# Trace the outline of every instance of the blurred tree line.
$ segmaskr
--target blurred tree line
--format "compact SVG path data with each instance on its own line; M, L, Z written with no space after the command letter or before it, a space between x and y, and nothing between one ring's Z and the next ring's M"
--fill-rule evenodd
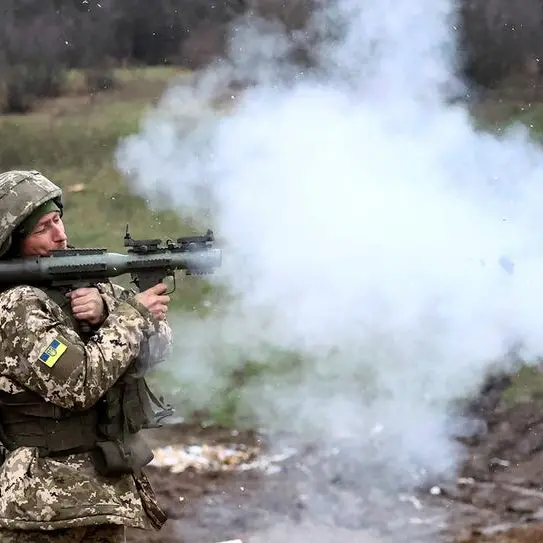
M143 64L147 65L170 64L196 68L223 51L227 24L242 13L255 12L261 15L278 18L288 28L300 28L310 12L312 4L324 0L2 0L3 9L0 17L0 96L4 111L28 111L36 97L53 97L61 93L68 68L77 68L85 70L89 92L113 85L112 68L121 65ZM461 17L460 34L462 68L468 77L483 88L492 88L516 77L533 82L538 80L543 44L543 35L540 31L543 21L543 0L459 0Z

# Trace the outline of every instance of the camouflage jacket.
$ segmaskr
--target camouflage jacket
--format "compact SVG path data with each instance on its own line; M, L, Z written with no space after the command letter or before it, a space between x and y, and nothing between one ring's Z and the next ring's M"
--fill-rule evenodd
M149 347L150 365L160 362L169 354L171 343L171 329L165 321L157 322L149 311L124 289L110 284L99 284L108 312L107 318L88 341L84 342L74 328L69 316L41 290L27 286L19 286L0 293L0 390L14 394L27 390L37 393L44 399L59 407L82 411L90 408L111 387L143 349ZM108 523L151 529L152 525L145 511L145 500L155 499L144 476L101 477L96 471L88 453L57 457L40 457L36 448L20 447L8 453L0 471L0 528L29 530L52 529ZM55 339L67 348L53 364L46 364L40 356ZM154 344L149 345L149 335Z

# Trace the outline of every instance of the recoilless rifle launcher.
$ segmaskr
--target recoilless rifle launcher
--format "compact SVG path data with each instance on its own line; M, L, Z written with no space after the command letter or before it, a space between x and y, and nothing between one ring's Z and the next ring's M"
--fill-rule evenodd
M23 284L40 287L48 287L66 291L82 287L88 287L112 277L128 274L139 291L143 291L161 282L167 277L172 277L175 291L175 270L185 270L187 275L204 275L212 273L222 262L222 250L213 247L214 237L212 230L208 230L205 235L181 237L174 241L168 238L162 246L162 239L132 239L127 226L123 245L128 248L126 254L115 253L99 248L72 248L52 251L50 255L45 257L33 257L0 262L0 286L14 286Z

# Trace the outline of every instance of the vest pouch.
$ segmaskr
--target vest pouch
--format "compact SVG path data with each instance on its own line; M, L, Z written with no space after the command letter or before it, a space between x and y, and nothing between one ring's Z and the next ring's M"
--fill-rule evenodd
M124 392L122 400L122 409L126 424L130 432L134 434L143 429L156 428L160 427L160 420L172 414L174 410L169 406L164 406L161 400L156 397L152 392L143 376L127 373L124 377ZM153 408L153 404L161 409L156 412Z
M153 415L150 407L148 398L145 392L145 380L141 377L135 378L128 373L124 379L124 394L122 400L122 408L125 421L129 431L134 434L147 427L150 422L149 417Z
M153 460L154 456L151 450L143 438L138 435L127 435L123 441L100 441L96 443L96 447L93 452L93 459L95 467L100 474L107 477L113 477L131 473L137 473L150 462Z

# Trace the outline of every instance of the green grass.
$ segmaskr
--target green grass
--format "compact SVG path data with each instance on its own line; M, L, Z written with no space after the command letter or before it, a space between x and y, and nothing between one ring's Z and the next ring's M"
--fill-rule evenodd
M540 366L536 366L524 367L514 374L511 386L505 392L503 396L504 400L510 404L520 403L543 397L543 373Z
M514 122L520 122L529 128L534 138L539 139L543 133L543 104L537 103L528 103L508 101L499 101L497 102L487 102L473 106L472 111L474 118L478 120L480 125L484 130L493 131L500 131L506 128Z

